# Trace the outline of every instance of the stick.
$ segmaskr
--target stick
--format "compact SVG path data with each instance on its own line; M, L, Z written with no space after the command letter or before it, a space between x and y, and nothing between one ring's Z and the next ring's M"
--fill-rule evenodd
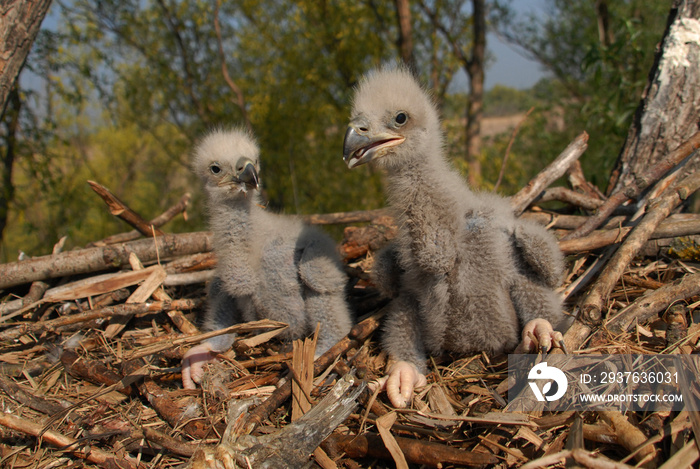
M151 225L137 213L128 207L125 203L120 200L105 187L96 182L88 180L87 182L91 187L104 201L107 205L111 214L120 218L133 227L144 236L149 237L153 235L160 236L164 234L161 230Z
M598 411L599 416L614 429L619 442L629 451L633 451L635 448L644 443L647 439L643 432L629 422L627 418L618 411ZM635 458L638 461L646 460L649 457L653 457L656 453L656 449L653 445L649 445L638 452ZM649 461L642 467L657 467Z
M160 227L164 225L180 213L186 214L186 209L190 202L192 196L188 193L185 193L177 203L169 208L164 212L156 217L147 222L149 226ZM128 232L113 235L96 242L88 244L88 247L99 246L121 243L135 240L142 236L136 229Z
M611 195L608 199L598 210L598 212L572 233L566 236L564 239L573 239L585 236L594 230L608 218L617 207L627 200L637 197L641 192L652 184L677 165L684 159L700 147L700 132L697 132L665 158L650 168L642 175L636 178L635 183Z
M516 137L519 132L520 128L534 110L536 106L532 106L525 114L522 119L518 122L516 126L513 130L510 137L503 159L497 180L493 188L493 192L497 191L502 181L503 177L505 173L506 165L511 149Z
M120 382L123 378L113 371L107 368L102 361L83 359L73 350L64 350L60 358L67 373L76 378L80 379L84 379L94 384L110 386ZM126 395L132 394L132 386L126 386L128 387L116 389L116 391Z
M379 326L379 319L383 316L384 312L382 311L369 317L352 328L349 334L317 359L314 364L314 376L316 376L335 362L336 358L342 355L350 349L358 346L374 332ZM242 426L242 431L249 434L268 417L271 413L285 402L290 397L292 386L291 387L292 380L290 378L281 386L265 401L250 412L246 421Z
M136 387L144 398L148 401L159 416L174 428L182 425L182 430L191 436L197 439L204 439L215 431L208 419L206 421L201 419L192 419L188 412L191 412L192 400L190 399L176 401L171 398L169 393L164 390L152 380L147 377L143 381L136 383ZM124 372L129 375L144 365L141 359L127 361L124 365Z
M370 222L378 217L390 215L390 211L386 208L372 210L360 211L342 212L326 214L303 215L300 217L305 223L312 224L322 225L339 224L345 224L365 222Z
M355 386L355 379L348 374L338 381L323 399L308 412L298 420L288 425L277 433L263 436L258 439L259 443L244 451L239 460L249 461L253 467L302 467L308 460L309 456L331 433L334 429L344 421L358 405L357 399L366 386L364 380Z
M652 206L642 220L631 232L625 241L607 264L596 282L582 302L579 317L585 322L597 323L601 317L603 304L628 265L638 253L656 228L670 213L674 208L700 187L700 173L693 173L684 179L676 188L667 190L658 202Z
M438 464L448 464L458 466L480 466L493 465L499 462L499 458L492 454L472 452L433 442L399 437L394 437L405 457L408 463L423 464L430 467L438 467ZM339 453L344 453L351 458L361 458L368 457L392 460L392 456L386 448L380 436L372 433L365 433L360 435L331 435L322 446L328 452L332 454Z
M63 411L73 404L62 399L48 399L44 397L35 395L29 390L3 377L0 377L0 388L4 391L6 395L10 397L15 401L47 415L53 415Z
M598 249L615 243L626 238L633 227L623 227L616 230L597 231L592 233L585 237L575 239L563 240L559 242L559 248L565 254L569 254ZM659 239L700 234L700 220L686 220L688 221L669 222L667 221L660 224L649 237L649 239Z
M684 300L693 296L700 294L700 273L690 275L686 275L678 282L664 286L650 293L639 298L633 303L616 315L608 320L607 327L612 333L620 333L630 330L636 322L643 323L654 317L659 313L675 302Z
M36 437L41 436L42 441L46 442L81 459L84 459L107 469L136 469L142 466L135 461L130 457L118 457L111 453L106 452L94 446L88 445L84 449L79 447L79 441L52 430L48 430L42 433L42 425L5 413L0 413L0 425L12 430L28 435Z
M570 165L580 157L587 148L588 134L585 131L573 140L561 154L522 189L516 194L509 199L516 215L520 215L540 194L544 189L557 179L565 174Z
M141 261L145 263L157 260L159 254L161 259L212 251L212 236L210 232L194 232L174 235L168 234L158 238L158 252L152 239L145 239L117 245L89 248L52 255L43 256L0 265L0 289L40 280L94 272L117 268L129 265L129 253L135 253Z
M51 320L19 325L20 326L0 332L0 340L11 340L16 339L26 334L38 334L45 331L50 331L62 326L118 316L165 312L172 310L191 310L202 306L203 300L182 299L169 302L156 302L136 304L124 304L112 306L77 314L61 317Z
M598 198L579 193L563 187L553 187L543 191L541 196L536 202L558 201L565 202L569 204L589 210L595 209L601 206L605 202Z

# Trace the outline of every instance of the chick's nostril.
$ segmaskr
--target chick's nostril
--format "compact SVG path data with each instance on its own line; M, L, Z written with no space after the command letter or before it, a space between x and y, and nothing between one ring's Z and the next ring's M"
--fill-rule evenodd
M363 126L364 127L360 127L357 129L363 132L368 132L369 129L368 128Z

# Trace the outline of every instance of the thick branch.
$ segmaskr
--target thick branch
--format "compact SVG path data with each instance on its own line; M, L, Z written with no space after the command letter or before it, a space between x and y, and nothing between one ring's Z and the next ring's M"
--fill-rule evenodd
M667 217L674 208L700 187L700 173L694 173L679 184L677 188L666 191L659 201L651 207L640 223L635 227L622 245L608 263L595 284L591 289L581 305L581 314L584 321L596 322L600 320L604 302L627 267L662 221Z
M522 189L516 194L510 198L515 213L519 215L535 200L539 197L542 191L557 179L565 174L571 164L579 158L587 148L588 134L584 132L568 145L568 146L556 159L534 178Z
M33 258L21 261L0 265L0 288L5 288L35 281L113 269L129 265L129 254L134 253L143 263L185 255L212 251L211 232L195 232L175 235L167 234L154 239L145 239L123 244L92 248Z
M664 310L677 301L682 301L686 299L700 294L700 273L690 275L686 275L678 282L661 287L650 293L641 297L618 314L607 321L607 328L613 333L619 333L627 331L636 323L643 323L654 317L660 312Z
M144 236L148 237L155 236L160 236L164 234L161 230L152 226L137 213L135 212L113 194L107 188L96 182L88 180L87 182L96 193L102 198L109 208L111 214L120 218L133 227Z
M129 457L118 457L114 454L106 452L94 446L88 445L84 447L76 440L52 430L43 431L42 425L13 415L8 414L4 412L0 414L0 425L20 433L38 438L40 436L42 441L80 458L107 469L135 469L142 466Z
M147 222L148 226L161 227L171 220L177 215L185 212L191 200L191 196L189 193L185 193L178 202L156 217ZM141 237L141 233L135 229L131 231L110 236L98 242L91 243L88 247L122 243L135 240ZM148 238L153 235L149 232Z
M447 464L459 466L483 466L496 464L499 460L495 455L464 450L459 448L455 448L439 443L399 437L394 437L404 455L408 463L437 467L442 464ZM322 447L331 453L344 453L351 458L363 458L367 457L391 460L391 455L379 435L368 433L360 435L331 435Z
M629 199L637 197L641 192L659 179L683 160L700 147L700 132L696 132L690 139L678 147L665 158L650 168L643 174L637 177L634 182L621 188L615 193L611 195L608 199L598 210L598 212L572 233L566 236L564 239L573 239L583 237L590 233L603 223L612 213L616 208Z
M621 228L595 232L585 237L581 238L563 241L559 241L559 247L564 254L567 254L598 249L619 242L626 237L632 229L632 227L623 227ZM675 222L665 222L660 224L648 238L652 239L671 238L681 236L700 234L700 220L686 220Z

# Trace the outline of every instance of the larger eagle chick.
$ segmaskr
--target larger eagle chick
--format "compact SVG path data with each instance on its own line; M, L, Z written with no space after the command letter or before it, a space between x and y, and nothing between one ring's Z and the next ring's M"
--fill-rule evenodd
M465 354L478 351L496 353L513 350L518 344L522 333L527 338L532 332L546 348L562 336L552 330L551 323L558 324L562 317L561 302L554 290L563 269L563 260L554 237L539 226L517 219L506 199L494 195L473 193L445 159L443 134L436 106L408 71L399 67L386 67L369 73L360 83L355 93L351 119L344 141L344 160L350 168L367 163L386 170L388 202L393 208L399 230L390 255L382 256L375 278L398 286L398 292L390 305L384 332L383 346L395 363L383 380L392 403L397 407L405 406L415 386L425 383L426 353L437 354L447 351ZM393 257L398 267L390 266Z
M350 312L345 297L347 280L334 241L322 232L293 217L270 213L259 205L259 148L250 134L239 130L216 130L205 136L195 149L193 167L203 184L208 200L207 206L214 248L218 260L215 279L209 289L209 305L205 312L203 330L217 330L239 322L268 318L289 324L282 338L295 339L309 335L321 323L316 355L323 353L349 332L352 324ZM201 377L203 364L211 358L211 354L231 345L234 338L227 336L221 339L206 342L190 350L183 360L183 384L190 389Z

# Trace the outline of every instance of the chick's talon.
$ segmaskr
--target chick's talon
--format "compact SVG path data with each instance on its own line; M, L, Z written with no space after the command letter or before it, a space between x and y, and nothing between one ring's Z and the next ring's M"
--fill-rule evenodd
M412 362L400 361L392 365L386 376L379 380L381 385L386 388L388 398L393 406L397 408L405 408L412 399L414 388L424 386L428 383L426 378Z
M214 356L211 345L207 343L203 343L193 347L187 351L183 357L182 364L182 381L184 389L196 389L196 383L200 383L204 373L204 365L213 360Z
M563 337L561 333L554 330L551 324L545 319L538 318L529 322L524 326L522 334L522 341L516 350L523 353L529 352L538 347L542 353L549 351L553 346L560 346L563 342Z

